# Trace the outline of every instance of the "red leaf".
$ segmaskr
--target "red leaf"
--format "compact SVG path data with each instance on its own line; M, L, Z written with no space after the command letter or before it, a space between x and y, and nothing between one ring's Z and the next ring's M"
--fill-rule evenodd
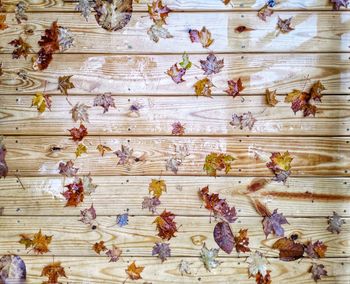
M214 232L213 231L214 238L219 247L228 254L232 252L235 243L233 234L231 230L230 225L226 222L220 222L215 225Z
M165 240L169 240L173 237L175 237L175 232L177 232L176 222L174 221L175 217L175 215L169 211L164 210L162 214L161 214L155 219L153 223L156 223L157 228L159 232L158 236Z
M75 128L70 129L69 131L72 137L73 141L80 141L88 134L87 129L82 123L79 128L73 127Z

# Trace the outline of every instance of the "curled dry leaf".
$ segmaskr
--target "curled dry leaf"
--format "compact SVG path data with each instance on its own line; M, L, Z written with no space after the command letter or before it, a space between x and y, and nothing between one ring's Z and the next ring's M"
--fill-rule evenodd
M147 31L148 36L149 34L150 39L157 43L158 42L160 38L166 39L167 38L173 38L173 37L168 30L168 29L165 28L156 24L153 24Z
M43 282L43 284L57 284L61 283L58 279L59 277L63 277L67 278L64 268L64 267L61 266L61 262L54 262L50 264L45 266L42 271L41 273L41 277L45 276L48 277L48 280Z
M207 248L205 243L204 243L200 254L201 260L208 271L211 272L211 270L219 266L220 264L220 262L216 259L218 256L219 249L209 249Z
M182 77L185 75L186 71L186 69L184 68L179 68L177 64L175 64L171 66L169 70L167 70L167 75L169 75L176 84L178 84L185 81Z
M99 254L103 251L106 251L107 249L104 243L104 241L99 241L101 242L96 242L92 247L93 250L98 254Z
M158 232L158 236L162 238L164 240L169 240L173 237L175 237L175 233L177 232L177 228L176 223L174 220L175 219L175 215L169 211L164 210L154 221L153 223L156 223L156 225Z
M249 128L251 131L256 121L251 112L246 112L248 113L244 113L241 115L233 114L232 117L232 121L229 123L234 127L239 127L240 129Z
M276 208L270 216L265 216L262 222L263 226L263 228L266 238L267 238L269 234L273 234L280 237L285 235L284 234L284 230L282 226L282 225L287 224L289 224L287 220L283 215L282 213L277 213L277 209Z
M234 236L234 241L236 250L239 254L240 252L244 253L249 252L251 251L249 247L248 246L249 244L248 229L240 229L237 235Z
M21 238L19 242L20 244L24 244L26 249L30 248L35 252L33 253L41 254L49 252L49 244L50 244L52 240L52 236L43 235L40 229L39 232L32 235L23 234L19 234Z
M108 111L110 106L111 107L116 108L115 104L115 100L114 99L111 95L110 93L104 93L106 94L101 94L96 96L94 99L93 106L100 106L104 109L103 113L109 112Z
M174 135L181 136L185 134L185 129L184 125L179 122L176 122L172 124L172 135Z
M266 21L267 17L269 17L273 14L273 10L269 8L267 4L263 6L258 12L258 16L261 20Z
M327 230L333 233L337 233L338 235L341 231L341 228L344 223L345 225L345 220L335 212L333 212L333 215L328 217L328 225Z
M41 113L45 112L46 108L48 108L51 112L51 107L52 101L51 96L47 95L42 94L44 93L38 92L33 96L32 101L32 106L36 106L38 111L39 112Z
M153 196L159 198L162 194L162 193L167 191L167 189L165 181L163 180L152 179L151 183L149 185L149 192L153 194Z
M103 157L106 152L110 152L113 150L109 147L101 144L99 144L96 149L98 150L102 157Z
M160 198L155 197L149 198L151 197L144 197L144 199L142 203L142 209L144 209L148 208L148 210L154 214L156 211L156 207L160 205L161 203L159 199Z
M216 74L220 72L224 66L224 59L222 59L218 60L214 53L210 53L207 57L206 60L200 60L201 67L204 72L204 75L207 75Z
M218 222L214 228L214 232L213 233L215 242L217 243L220 248L228 254L230 254L232 251L234 247L235 243L233 234L231 229L229 223L225 222Z
M265 92L266 103L271 106L275 106L279 101L276 98L276 90L272 91L271 91L268 89L266 89Z
M244 87L242 83L241 79L240 77L237 81L231 80L227 81L228 85L228 89L227 89L223 91L234 98L237 96L239 96L241 91L244 90Z
M128 276L131 280L135 280L142 279L141 274L145 267L137 266L134 260L128 267L126 270L125 270Z
M0 15L0 30L4 30L8 28L8 25L6 23L6 14L4 15Z
M267 275L267 266L268 262L264 255L258 251L256 251L250 255L247 259L248 266L248 270L249 276L256 276L259 272L263 278L264 277Z
M163 264L163 262L168 259L167 258L171 256L171 253L170 244L164 243L155 243L155 244L152 250L152 256L158 255L158 258L160 258Z
M60 76L58 79L58 91L59 89L61 93L67 96L68 96L68 91L66 90L71 89L76 87L74 85L70 80L73 75L69 75L71 76Z
M75 207L79 205L84 199L84 189L83 182L81 178L77 179L76 179L71 183L64 186L68 189L62 193L66 200L67 201L65 206L68 207Z
M5 145L1 142L1 138L0 140L0 178L3 177L5 178L7 176L8 172L8 167L5 158L7 151Z
M108 249L106 253L107 256L110 257L109 263L110 262L117 262L119 259L122 253L122 250L113 244L112 247L112 249Z
M228 173L231 169L231 162L235 160L231 155L220 153L211 153L206 156L203 168L209 176L215 176L217 175L217 171L225 170L225 173L228 174Z
M350 0L330 0L330 1L333 5L333 10L338 11L339 11L341 7L343 7L347 8L350 2L348 1Z
M189 34L192 44L193 42L197 42L201 43L204 48L208 48L214 41L211 36L211 32L208 30L203 26L201 30L191 29L189 30Z
M22 284L26 283L26 267L25 263L21 257L16 255L10 254L6 255L5 255L0 258L0 283L5 283L3 284L11 283Z
M15 13L15 17L16 19L18 24L21 24L22 21L26 21L28 20L28 16L25 13L27 9L27 5L24 1L20 1L16 4Z
M22 39L22 37L17 38L19 39L12 40L9 44L15 47L15 48L12 53L12 58L14 59L18 59L22 56L26 59L31 48L31 45L30 45Z
M72 115L72 119L76 122L78 121L89 122L89 116L88 112L87 112L90 107L91 106L88 106L83 103L77 103L75 106L74 105L70 111L70 112Z
M282 33L287 33L295 29L290 26L291 25L292 17L291 17L287 19L281 19L279 16L278 19L277 26Z
M312 279L316 282L321 279L322 276L327 276L327 272L323 264L319 264L313 263L309 270L309 271L312 275Z
M74 162L71 160L70 160L66 162L67 163L61 162L59 164L59 174L63 175L67 177L71 177L76 176L77 173L79 169L75 167L74 166Z
M295 242L294 238L288 238L284 237L276 241L272 246L273 249L278 249L279 251L279 258L284 261L293 261L302 258L304 253L304 245L299 243Z
M88 135L87 128L82 124L80 124L79 128L73 127L75 128L69 129L70 134L72 137L71 139L74 141L79 141L83 140L84 137Z
M212 92L211 88L214 86L210 79L206 77L206 78L199 80L194 84L195 92L196 95L199 96L212 97Z
M116 31L125 27L129 22L131 18L132 14L132 6L133 0L123 0L125 1L117 0L96 0L95 3L94 9L96 13L95 18L97 22L100 26L108 31Z
M91 207L80 211L80 217L82 218L78 220L82 222L85 224L87 224L92 225L97 216L96 213L96 212L94 208L92 203L91 206Z
M169 12L172 10L165 5L163 5L162 0L154 0L151 5L148 5L148 12L150 17L153 21L153 22L159 26L166 24L166 19L168 16Z

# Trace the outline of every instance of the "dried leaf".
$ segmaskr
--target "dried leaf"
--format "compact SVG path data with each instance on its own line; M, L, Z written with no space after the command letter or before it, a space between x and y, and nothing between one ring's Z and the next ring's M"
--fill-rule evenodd
M265 277L264 275L263 277L262 274L259 272L257 273L255 277L256 279L256 283L259 284L268 284L272 283L270 273L272 271L268 270L267 269Z
M176 122L172 124L173 129L172 130L172 135L174 135L181 136L185 134L185 129L184 124L183 126L180 122Z
M234 127L239 127L240 129L249 128L251 131L256 121L251 112L246 112L248 113L244 113L241 115L233 114L232 117L232 121L229 123Z
M29 235L25 234L21 234L20 236L21 238L19 242L20 244L24 244L26 249L30 248L35 252L33 253L41 254L49 252L49 244L51 243L52 237L52 236L43 235L40 229L39 232L32 235L32 237Z
M302 258L304 253L304 245L299 243L295 242L293 238L287 238L285 237L278 240L272 245L272 249L278 249L279 251L279 258L284 261L293 261Z
M177 174L179 165L182 165L184 159L188 156L189 156L189 153L187 145L179 145L181 146L175 145L175 152L174 156L169 158L166 162L166 170L170 170L169 169L175 174Z
M28 20L28 16L25 13L27 9L27 4L23 1L19 1L16 6L15 11L15 17L17 21L18 24L21 24L22 21L26 21Z
M82 222L85 224L87 224L92 225L94 220L97 218L96 212L94 208L92 203L91 206L91 207L80 211L80 217L82 218L78 220Z
M166 5L163 5L162 0L154 0L151 5L148 5L148 12L150 17L154 22L156 24L160 26L164 24L166 24L166 19L168 16L169 12L171 12L171 8L170 10Z
M89 195L94 192L97 187L97 185L92 182L92 177L91 179L90 173L87 175L83 176L82 183L83 183L84 193L88 195Z
M242 83L241 79L240 77L237 81L231 80L229 80L227 81L228 85L228 89L227 89L223 91L234 98L237 96L239 96L241 91L245 88Z
M154 221L153 223L156 223L156 225L158 232L158 236L162 238L164 240L169 240L173 237L175 237L175 233L177 232L176 222L174 221L175 217L175 215L169 211L164 210Z
M200 60L201 68L202 68L204 72L205 70L204 75L208 75L215 74L219 73L224 66L224 59L218 60L214 53L210 53L207 57L206 60Z
M339 11L342 6L346 8L347 8L349 4L349 0L330 0L330 1L333 5L333 10L338 11Z
M288 177L291 173L291 163L293 159L290 155L288 151L286 151L283 155L279 152L273 152L270 158L271 161L266 164L267 167L272 170L272 171L275 175L275 178L272 179L278 182L282 182L285 183Z
M186 69L184 68L180 68L176 65L178 64L175 64L171 66L169 70L167 70L167 75L169 75L176 84L178 84L185 81L182 77L185 75L186 71Z
M263 255L263 254L257 251L256 251L250 255L247 259L248 266L249 276L256 276L259 272L263 278L264 277L267 275L267 265L268 261L267 260Z
M321 279L322 276L328 276L327 272L323 264L317 264L313 263L309 270L309 271L312 275L312 279L316 282Z
M116 31L125 27L129 22L131 18L133 9L132 8L132 0L126 0L122 1L118 0L96 0L95 3L94 9L96 13L95 18L97 22L100 26L108 31Z
M284 234L284 230L282 226L282 225L287 224L289 224L287 220L283 215L282 213L277 213L277 209L276 208L270 216L265 216L262 222L263 226L263 228L266 238L267 238L269 234L273 234L280 237L285 235Z
M61 262L52 262L54 263L45 266L42 271L41 276L41 277L44 276L48 277L48 280L43 282L43 284L57 284L62 283L58 281L58 279L59 277L63 277L67 278L66 274L65 273L64 267L61 266Z
M74 84L70 81L70 80L73 75L69 75L71 76L60 76L58 79L58 90L60 90L62 94L68 96L68 94L67 90L70 89L75 88Z
M98 254L99 254L103 251L106 251L107 249L104 243L104 241L99 241L101 242L96 242L92 247L93 250Z
M16 255L8 254L9 255L5 255L0 258L0 283L5 283L3 284L11 283L22 284L26 283L26 267L25 263L21 257Z
M206 78L199 80L194 84L195 92L197 96L201 96L210 97L212 96L212 92L211 88L214 86L210 79L206 77Z
M141 274L144 269L144 267L138 266L137 267L135 261L133 261L128 267L125 271L130 279L133 280L135 280L142 279Z
M235 160L236 159L229 155L221 153L211 153L206 156L203 168L209 176L215 176L217 175L217 171L225 170L225 173L228 174L228 173L231 169L231 162Z
M109 112L108 111L110 106L111 107L116 108L115 103L115 101L113 97L112 97L110 93L104 93L106 94L97 95L94 99L93 107L94 106L100 106L104 109L103 113Z
M128 213L124 213L122 214L118 214L116 218L116 222L119 227L123 227L127 225L128 225L129 217Z
M239 254L239 252L245 253L246 252L250 252L250 248L248 247L249 243L248 233L248 229L240 229L237 235L234 236L234 241L236 250Z
M58 30L58 39L60 51L63 52L67 50L71 47L73 46L74 38L73 34L66 28L64 27L59 27Z
M268 105L273 106L274 106L279 102L276 98L276 90L272 91L271 91L268 89L266 89L265 94L266 101Z
M149 192L154 194L153 195L153 196L159 198L162 194L162 193L167 191L167 188L164 180L162 180L152 179L151 183L149 185Z
M89 122L89 117L88 112L87 112L90 107L91 106L88 106L83 103L77 103L70 111L70 112L72 115L72 119L76 122L80 120L80 121Z
M179 63L179 64L182 68L189 69L192 67L192 63L189 59L189 57L187 53L185 51L182 56L182 62Z
M75 207L79 205L84 199L84 191L83 182L81 178L75 180L71 183L67 185L64 186L68 188L68 189L62 193L66 200L67 201L65 206L68 207Z
M322 81L318 81L312 85L310 92L311 97L314 101L318 101L321 102L321 97L324 96L320 93L325 90L326 90L325 86L320 82Z
M75 10L81 12L81 14L88 22L88 19L91 13L91 9L93 8L93 2L91 2L88 0L79 0L79 3L75 6Z
M79 143L77 147L75 152L76 156L76 158L80 157L83 153L87 153L87 148L83 143Z
M166 258L171 256L171 252L170 245L166 243L155 243L155 244L152 251L152 256L158 255L158 258L160 258L162 262L162 263L166 260L168 259Z
M321 241L317 240L319 241L317 241L313 243L310 241L304 246L304 250L307 255L311 258L316 259L320 258L324 258L327 250L327 246Z
M208 271L211 272L211 270L219 266L220 264L221 263L217 260L216 259L218 256L219 249L209 249L207 248L205 243L204 243L200 254L201 260Z
M201 43L204 48L208 48L214 41L211 36L211 32L208 30L203 26L201 30L202 31L199 31L195 29L191 29L189 30L189 34L192 44L193 42L197 42Z
M6 21L6 14L4 15L0 15L0 30L4 30L8 28L8 26L5 21Z
M333 233L335 233L339 234L341 231L341 226L346 223L344 219L343 219L335 212L333 212L333 216L328 216L328 225L327 230Z
M178 265L179 269L179 271L183 277L184 274L191 274L190 264L188 261L182 260L181 259L179 266Z
M67 177L71 177L76 176L78 170L79 169L74 167L74 162L71 160L70 160L66 162L67 163L61 162L59 164L59 174L63 175Z
M82 124L80 124L79 128L73 127L75 128L69 129L70 134L72 137L71 139L74 141L79 141L83 140L84 137L88 135L87 128Z
M109 147L101 144L99 144L96 149L98 150L102 157L103 156L105 156L103 155L107 152L111 152L113 150Z
M128 166L135 162L139 161L139 159L134 156L133 155L133 149L127 146L121 145L121 150L118 150L113 153L116 154L119 159L117 165L126 165Z
M51 96L47 95L42 94L44 93L38 92L33 96L32 101L32 106L36 106L38 111L41 113L43 113L46 109L47 107L51 112L51 102L52 104Z
M279 17L278 16L278 21L277 26L282 33L287 33L295 29L291 27L290 28L291 22L293 17L287 18L289 19L284 19L284 20Z
M160 198L155 197L149 198L151 197L144 197L144 199L142 203L142 209L144 209L148 208L148 210L154 214L156 211L156 207L160 205L161 203L159 199Z
M30 54L31 46L20 37L18 39L12 40L12 41L8 43L16 48L12 51L12 58L14 59L18 59L22 56L26 59L28 55L29 52Z
M266 18L271 16L274 13L273 10L268 7L268 5L265 5L265 6L261 8L258 12L258 16L261 20L266 21Z
M234 247L235 243L233 234L229 224L226 222L218 222L214 228L214 232L213 233L215 242L217 243L220 248L228 254L230 254L232 251Z
M122 253L122 250L116 246L114 245L112 245L112 249L107 250L106 255L111 258L110 259L109 262L117 262Z
M148 36L149 34L150 39L157 43L158 42L160 38L166 39L167 38L173 38L173 37L168 30L168 29L165 28L156 24L153 24L147 31Z

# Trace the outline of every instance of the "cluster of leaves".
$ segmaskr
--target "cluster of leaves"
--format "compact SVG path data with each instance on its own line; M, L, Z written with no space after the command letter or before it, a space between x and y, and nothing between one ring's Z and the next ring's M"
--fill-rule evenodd
M163 26L166 25L166 19L168 16L169 12L172 10L162 3L162 0L155 0L150 4L152 5L148 5L148 12L150 17L153 22L153 25L148 29L147 34L149 35L150 39L157 43L158 42L160 38L166 39L167 38L171 38L173 37L169 31Z
M200 31L196 29L191 29L189 30L189 34L191 42L197 42L202 44L203 48L207 48L215 41L212 38L211 32L205 27L203 26L201 30Z
M284 184L289 176L290 176L291 172L291 163L293 159L290 155L288 151L284 152L286 153L281 154L280 152L273 152L270 158L271 161L266 164L266 165L275 175L276 176L272 179L278 182L283 182Z
M122 251L120 248L113 244L111 249L108 249L105 245L104 241L99 241L101 242L96 242L92 247L92 248L96 253L100 255L101 252L105 252L106 256L110 258L109 262L117 262L119 259L122 253Z
M225 170L226 175L231 169L231 163L236 159L230 155L221 153L211 153L206 156L203 168L206 171L207 175L216 177L217 173L217 171Z
M33 252L39 254L43 254L49 252L49 244L51 243L52 237L52 236L43 235L40 229L39 232L31 235L25 234L20 234L21 239L20 239L19 243L25 245L25 249L32 248Z

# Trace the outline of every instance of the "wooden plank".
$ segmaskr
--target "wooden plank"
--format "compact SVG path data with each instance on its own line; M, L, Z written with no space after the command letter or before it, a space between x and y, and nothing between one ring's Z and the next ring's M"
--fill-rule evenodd
M273 176L266 165L272 152L283 152L288 150L294 159L292 163L292 176L350 176L350 145L347 138L313 138L293 137L292 142L290 137L281 137L274 139L267 137L235 137L229 138L217 137L207 138L191 137L117 137L96 136L86 138L85 143L88 148L88 153L78 158L75 165L80 169L79 174L106 175L170 175L174 173L165 170L166 160L175 155L175 147L186 146L190 155L183 160L183 164L179 168L178 175L204 175L203 166L206 155L212 152L223 152L236 157L228 176ZM39 136L6 136L3 142L9 151L6 157L9 169L9 175L32 176L40 176L57 175L59 162L75 158L75 152L77 145L69 137ZM128 146L134 149L134 156L142 159L129 167L117 164L118 160L117 156L111 153L101 157L96 148L99 143L109 146L114 150L120 150L122 145ZM224 174L218 171L218 175Z
M215 1L211 0L167 0L166 2L171 9L177 11L226 11L249 10L258 10L265 4L265 0L248 0L240 1L234 0L232 5L225 5L219 0ZM73 11L77 1L51 0L27 0L25 1L28 5L28 11L33 12L44 12L51 11L49 12L64 11ZM331 10L332 7L328 0L310 0L306 1L302 0L285 0L277 5L274 9L277 10ZM134 2L133 7L134 11L147 11L147 5L151 2L148 0L139 0L140 4ZM5 10L9 12L14 11L16 3L10 0L2 0Z
M167 28L174 37L154 43L148 36L147 31L152 23L147 14L143 13L134 14L130 23L123 30L116 32L109 32L101 28L96 22L92 14L88 22L84 18L72 13L35 13L30 15L30 28L34 30L34 36L29 36L27 40L36 52L39 48L37 43L45 29L49 28L52 22L58 19L59 24L70 29L75 39L73 47L68 50L69 53L103 53L107 54L116 53L138 54L143 53L181 53L185 51L189 53L207 53L208 49L202 48L201 44L191 43L188 33L188 29L207 27L215 40L209 49L216 52L349 52L350 28L350 13L338 12L331 13L325 12L285 12L275 13L267 22L257 20L256 12L232 13L171 13L167 22ZM17 24L14 14L8 14L7 23L16 23L8 28L0 32L3 42L7 43L18 37L18 33L22 31L29 24L24 21L21 25ZM276 25L278 17L285 18L293 17L292 25L296 29L289 33L277 35ZM239 26L245 26L254 30L248 32L238 33L234 30ZM12 45L4 44L1 53L12 53L13 49Z
M81 103L92 107L88 110L90 123L87 125L90 135L158 135L171 135L173 123L179 121L186 126L185 135L228 136L236 135L311 136L319 135L330 136L349 135L347 128L350 124L350 95L327 95L322 99L322 103L317 104L318 110L316 117L304 118L301 112L294 116L290 103L284 103L284 96L277 97L280 102L275 108L267 106L264 96L248 96L243 100L232 100L230 96L218 97L213 100L192 96L185 98L176 96L172 97L161 97L145 96L137 98L115 96L117 109L112 108L104 115L101 107L93 107L93 98L89 96L71 96L69 99L72 104ZM4 135L67 135L67 129L77 126L69 113L71 107L64 96L52 96L52 110L40 115L35 107L31 107L32 97L18 94L14 96L4 95L0 96L0 132ZM256 120L253 129L232 127L229 123L234 113L240 115L251 111ZM143 105L139 117L131 114L129 108L135 101Z
M27 216L1 217L0 222L2 230L0 237L0 251L2 255L12 250L18 255L35 254L31 251L25 250L24 245L19 243L19 234L32 234L41 229L44 234L54 236L50 246L50 254L56 256L96 256L96 252L92 251L92 244L104 240L107 246L114 244L123 249L126 256L150 256L154 243L163 241L157 235L156 227L153 223L155 216L129 216L129 224L121 228L116 225L116 215L122 213L116 206L114 216L106 217L97 216L97 227L94 231L90 226L78 221L79 217L61 216ZM284 225L287 237L293 234L300 236L299 241L303 242L321 240L328 246L326 257L350 257L350 245L348 241L350 230L350 224L347 218L340 234L333 234L326 230L327 218L288 218L289 225ZM208 247L217 247L213 237L213 230L216 222L210 222L209 216L201 217L175 216L178 227L177 236L169 241L173 256L198 256L204 240ZM235 234L242 228L248 229L249 237L249 246L252 251L261 250L268 256L277 257L279 252L270 248L278 238L271 236L265 239L261 223L262 217L240 217L231 227ZM238 256L237 252L232 252L230 256ZM220 256L227 256L222 251ZM193 236L195 242L191 241Z
M115 263L108 263L105 257L55 257L55 261L60 261L65 268L68 279L60 278L61 282L66 280L70 283L91 283L92 278L94 283L112 284L121 283L139 283L131 280L123 282L126 277L125 270L132 261L136 261L136 265L145 266L140 283L163 283L165 284L174 283L231 283L250 284L255 283L253 278L248 279L248 264L241 258L219 258L218 260L222 262L221 265L211 272L206 271L202 263L198 257L186 258L172 257L160 265L160 261L154 258L138 257L122 257L122 260ZM268 267L271 271L271 275L273 283L287 284L291 282L297 284L314 284L308 271L311 266L311 262L308 258L300 262L296 261L292 262L285 262L270 258ZM317 259L317 263L324 265L329 275L322 278L322 283L330 284L341 283L348 283L350 280L350 263L348 259L343 258ZM27 266L27 283L39 283L46 279L40 276L44 266L52 262L52 258L43 256L38 257L28 256L24 256L23 258ZM178 269L179 264L182 259L190 263L191 270L191 274L186 274L182 276Z
M172 177L164 177L167 187L167 192L162 195L158 211L161 212L165 209L169 209L177 215L186 216L208 216L208 211L202 208L202 203L198 196L199 188L209 185L210 192L219 193L221 198L225 198L231 206L235 206L240 217L259 216L251 202L251 198L256 198L267 204L270 209L280 208L286 216L303 217L321 216L326 217L331 215L334 210L345 217L350 217L349 205L350 197L349 188L350 180L346 178L289 178L285 186L279 183L273 182L269 184L263 189L255 193L248 193L247 188L254 178L234 177L219 177L215 179L208 177L185 177L176 176ZM8 177L0 182L0 209L3 215L32 215L51 216L58 215L77 216L77 208L64 207L65 203L61 194L64 190L63 186L71 181L58 177L21 177L19 181L16 177ZM84 203L79 206L81 210L93 204L99 216L115 214L115 206L121 211L129 210L133 215L153 215L148 210L140 208L144 197L149 195L148 186L152 178L156 179L160 177L107 177L93 177L93 182L99 186L91 196L85 196ZM21 182L25 190L21 186Z
M47 70L40 72L35 72L32 68L31 60L15 60L8 54L0 56L0 60L3 64L4 75L0 77L0 94L19 93L24 94L33 93L45 90L49 93L58 93L57 86L59 76L66 75L74 75L72 79L75 85L75 89L69 90L71 94L93 94L107 92L130 95L142 94L163 95L181 94L190 96L194 94L193 84L199 79L203 78L203 70L196 67L191 68L184 77L187 81L176 85L166 73L172 64L181 61L181 55L117 55L113 56L95 55L55 54L53 61ZM306 84L306 89L317 80L322 80L327 89L324 94L348 94L350 85L350 62L348 54L254 54L240 55L232 54L218 55L219 59L224 58L225 66L221 72L212 77L212 81L217 88L213 88L213 94L223 94L223 90L227 89L227 80L237 80L240 76L245 87L242 94L261 94L266 88L277 89L278 94L285 94L295 88L302 89ZM200 59L205 59L206 55L193 55L189 58L197 65ZM29 77L25 80L21 79L16 73L22 70L27 71Z

